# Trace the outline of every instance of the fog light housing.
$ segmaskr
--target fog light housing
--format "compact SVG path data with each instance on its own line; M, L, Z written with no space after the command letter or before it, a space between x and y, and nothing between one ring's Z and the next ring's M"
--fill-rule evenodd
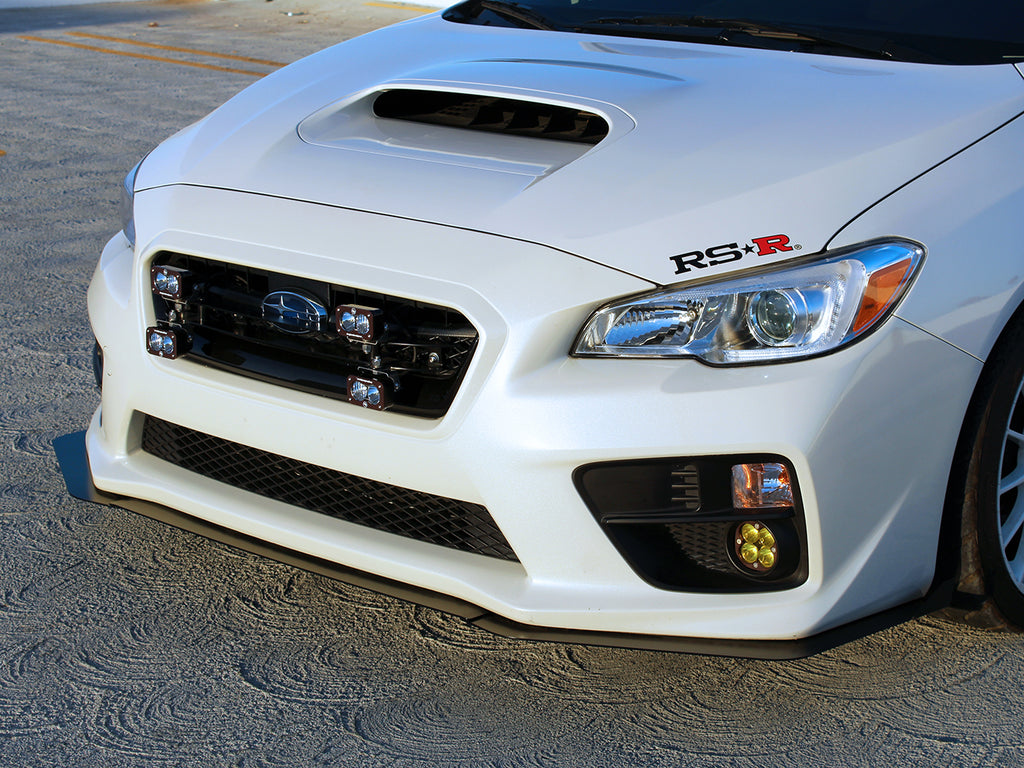
M634 571L647 582L659 588L693 592L748 593L791 589L803 584L808 576L807 537L797 475L790 461L776 454L744 454L736 455L642 459L596 463L577 468L573 477L581 496L607 536Z
M168 359L174 359L184 354L188 349L188 338L184 333L173 329L167 329L149 326L146 330L146 349L149 354Z
M187 270L166 266L154 265L151 269L151 288L155 294L165 299L178 303L183 302L185 294L187 280L190 274Z

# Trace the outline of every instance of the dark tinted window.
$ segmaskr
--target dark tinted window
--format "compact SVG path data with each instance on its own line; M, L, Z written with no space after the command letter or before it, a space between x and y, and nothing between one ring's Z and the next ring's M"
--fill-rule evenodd
M494 0L470 0L450 10L445 18L464 23L525 27L574 32L684 40L718 44L952 64L1016 63L1024 60L1024 0L982 0L970 3L947 0L854 0L835 4L812 0L642 0L633 3L620 0L551 0L523 3Z

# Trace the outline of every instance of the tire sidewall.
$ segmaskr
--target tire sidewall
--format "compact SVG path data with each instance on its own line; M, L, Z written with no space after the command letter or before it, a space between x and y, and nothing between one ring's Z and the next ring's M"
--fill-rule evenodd
M979 552L987 589L1003 616L1018 627L1024 627L1024 594L1009 573L1001 544L998 500L1004 447L1009 423L1024 374L1024 324L1016 323L987 366L982 395L978 403L983 409L978 436L972 453L970 470L972 475L968 487L976 496L977 527Z

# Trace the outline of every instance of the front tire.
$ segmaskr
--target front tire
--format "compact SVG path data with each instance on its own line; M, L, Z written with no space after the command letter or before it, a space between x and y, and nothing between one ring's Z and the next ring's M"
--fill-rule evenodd
M974 518L980 567L984 578L985 590L993 600L998 611L1006 620L1020 628L1024 628L1024 323L1016 322L1004 335L987 365L974 400L974 422L977 426L964 491L964 520Z

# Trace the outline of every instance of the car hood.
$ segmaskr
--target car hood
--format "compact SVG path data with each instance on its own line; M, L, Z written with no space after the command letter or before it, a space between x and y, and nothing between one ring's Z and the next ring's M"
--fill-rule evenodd
M743 268L822 249L839 228L875 202L1024 111L1024 80L1012 65L961 67L913 64L614 37L463 25L431 15L340 44L268 76L154 151L140 169L136 190L171 184L189 184L238 190L433 222L542 243L661 284ZM391 90L472 93L577 109L604 117L609 134L595 145L379 118L372 109L377 94ZM681 270L679 254L729 253L733 243L744 258L704 259Z

